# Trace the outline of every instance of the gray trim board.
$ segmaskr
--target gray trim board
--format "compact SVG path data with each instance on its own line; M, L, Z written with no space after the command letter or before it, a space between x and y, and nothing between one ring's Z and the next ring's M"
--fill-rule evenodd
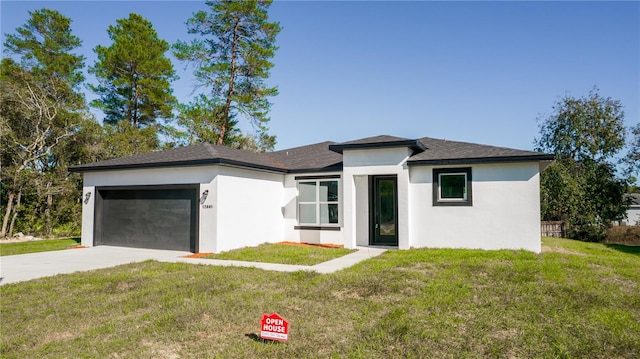
M374 149L381 148L406 147L411 149L415 152L422 152L426 150L426 147L418 140L407 140L403 141L378 142L366 143L352 143L341 144L329 145L329 150L342 154L344 150Z
M337 227L326 226L328 227L322 226L313 226L297 225L293 227L296 230L311 230L330 231L341 231L341 227Z
M555 159L555 155L545 154L539 154L541 155L521 156L488 157L476 158L465 158L445 159L423 160L413 160L409 159L407 162L407 166L434 165L448 165L469 164L492 163L502 163L525 162L536 162Z
M340 173L343 169L342 163L339 164L341 165L337 166L336 166L321 168L313 169L315 168L305 169L301 169L289 170L285 173L292 174L302 174L307 173L328 172L333 172L340 171Z
M326 175L324 176L320 175L316 175L318 176L295 176L294 179L297 180L310 180L329 179L340 179L341 177L341 175Z
M281 173L285 173L288 171L281 168L271 167L255 164L219 158L212 158L214 159L193 160L187 161L165 162L134 164L110 165L98 167L94 166L76 166L69 168L69 172L91 172L109 170L121 170L145 168L157 168L176 167L193 166L216 165L226 165L232 167L255 169L271 172Z

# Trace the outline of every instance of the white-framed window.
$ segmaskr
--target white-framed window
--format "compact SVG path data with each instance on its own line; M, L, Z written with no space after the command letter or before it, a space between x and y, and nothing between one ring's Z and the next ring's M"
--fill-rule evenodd
M329 178L325 179L302 179L298 180L298 223L302 226L338 226L340 221L339 216L339 179L335 178Z
M471 168L443 168L441 169L433 169L433 177L434 181L433 192L433 206L472 206L472 187Z

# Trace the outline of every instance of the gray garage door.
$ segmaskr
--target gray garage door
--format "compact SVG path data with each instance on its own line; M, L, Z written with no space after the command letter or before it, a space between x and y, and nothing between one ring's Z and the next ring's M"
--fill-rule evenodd
M197 189L193 187L167 187L163 188L153 187L137 187L124 189L98 189L95 224L95 244L131 247L174 250L197 252L196 244L197 240Z

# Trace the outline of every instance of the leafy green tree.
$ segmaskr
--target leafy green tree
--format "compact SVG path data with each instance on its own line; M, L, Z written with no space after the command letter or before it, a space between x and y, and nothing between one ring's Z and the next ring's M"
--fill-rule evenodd
M80 124L87 115L84 97L79 90L84 79L82 72L84 57L73 52L81 43L80 39L73 35L70 28L71 20L54 10L44 9L32 12L26 24L16 29L16 34L8 34L4 43L6 56L0 64L0 126L2 130L1 150L2 154L2 182L4 214L0 236L10 235L16 226L23 230L51 234L55 225L59 223L55 210L56 203L73 202L80 190L76 187L70 187L65 179L67 165L71 156L68 152L62 150L66 141L78 132Z
M583 98L565 97L553 107L553 113L540 125L540 137L537 141L537 146L544 150L553 150L560 159L569 158L579 161L589 159L598 162L609 161L624 147L625 141L624 113L620 102L607 98L602 98L596 88L590 91L588 96Z
M239 134L233 138L233 142L231 147L255 152L261 152L272 151L276 143L276 137L263 132L256 134Z
M107 158L112 158L129 156L133 154L145 153L153 151L160 148L160 141L158 137L158 131L155 126L150 126L142 128L137 128L126 122L122 122L117 124L105 126L105 140L104 145Z
M625 143L624 116L621 103L610 98L602 98L595 87L587 97L579 98L567 96L555 104L552 113L540 121L540 138L536 139L536 150L556 153L556 162L541 174L541 211L544 220L564 220L568 225L568 235L573 238L587 240L601 240L612 222L624 218L627 206L622 199L628 180L616 177L615 157L623 148Z
M1 235L7 234L7 226L11 215L9 234L13 232L14 224L24 203L23 194L33 190L34 185L37 195L35 206L46 200L43 211L47 223L52 224L51 209L54 195L63 194L58 189L57 183L64 182L66 166L60 162L64 157L65 153L56 153L56 149L62 146L66 138L74 135L81 118L80 114L69 112L64 106L64 98L60 98L55 82L42 83L29 72L14 64L8 58L2 61L2 77L0 104L3 127L2 146L3 157L8 157L3 168L3 177L10 178L11 187L8 195ZM50 235L52 226L46 226L46 233ZM51 173L60 173L63 167L62 176L52 176Z
M201 94L195 98L195 100L187 104L179 104L178 124L186 129L185 137L187 144L191 144L203 142L217 143L220 136L220 130L223 120L221 122L223 107L213 99L207 97ZM231 118L227 123L227 127L228 131L234 131L237 121ZM229 135L222 144L227 145L231 144Z
M234 141L227 137L233 137L233 126L239 117L247 118L258 134L258 138L264 138L269 120L268 113L271 105L268 98L277 95L277 88L268 86L265 82L273 65L270 61L276 52L275 39L281 28L278 22L268 22L268 10L272 0L254 1L241 1L223 0L206 2L210 9L209 13L202 11L196 13L187 21L188 33L202 36L189 43L179 41L174 46L174 53L177 58L194 64L196 68L194 73L200 85L209 89L212 97L211 115L205 119L210 123L206 126L217 128L217 145L223 145ZM276 138L272 137L265 144L272 148Z
M169 43L159 38L150 21L132 12L127 19L119 19L116 26L109 26L107 32L113 43L108 47L98 45L94 50L98 57L97 63L88 72L95 74L99 81L98 85L91 88L100 95L99 99L92 101L92 105L102 109L106 115L104 122L114 124L124 121L137 128L155 123L158 118L171 118L173 105L176 101L173 95L170 82L176 78L172 63L165 55L169 48Z
M220 136L220 130L222 126L219 115L223 107L204 95L199 95L192 103L179 105L178 123L187 130L178 134L174 137L179 139L186 144L191 144L203 142L217 143ZM234 148L242 149L257 152L263 152L274 149L275 144L275 137L262 132L257 136L253 134L244 134L236 127L237 121L233 118L226 122L227 130L227 134L224 139L223 145Z
M54 151L60 152L59 159L59 164L64 166L90 163L100 161L109 158L104 144L105 140L106 131L96 119L94 115L87 112L85 112L76 126L76 129L73 135L65 139L61 146ZM68 176L73 176L73 173Z
M623 160L626 165L626 170L629 175L637 174L640 170L640 122L630 129L630 136L629 150L626 156Z

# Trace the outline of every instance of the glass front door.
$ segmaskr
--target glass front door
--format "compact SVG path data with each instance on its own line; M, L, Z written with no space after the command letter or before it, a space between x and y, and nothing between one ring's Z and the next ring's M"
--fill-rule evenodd
M371 205L370 228L370 244L375 245L383 245L398 246L397 225L397 178L394 176L373 176L371 179L371 192L370 201Z

